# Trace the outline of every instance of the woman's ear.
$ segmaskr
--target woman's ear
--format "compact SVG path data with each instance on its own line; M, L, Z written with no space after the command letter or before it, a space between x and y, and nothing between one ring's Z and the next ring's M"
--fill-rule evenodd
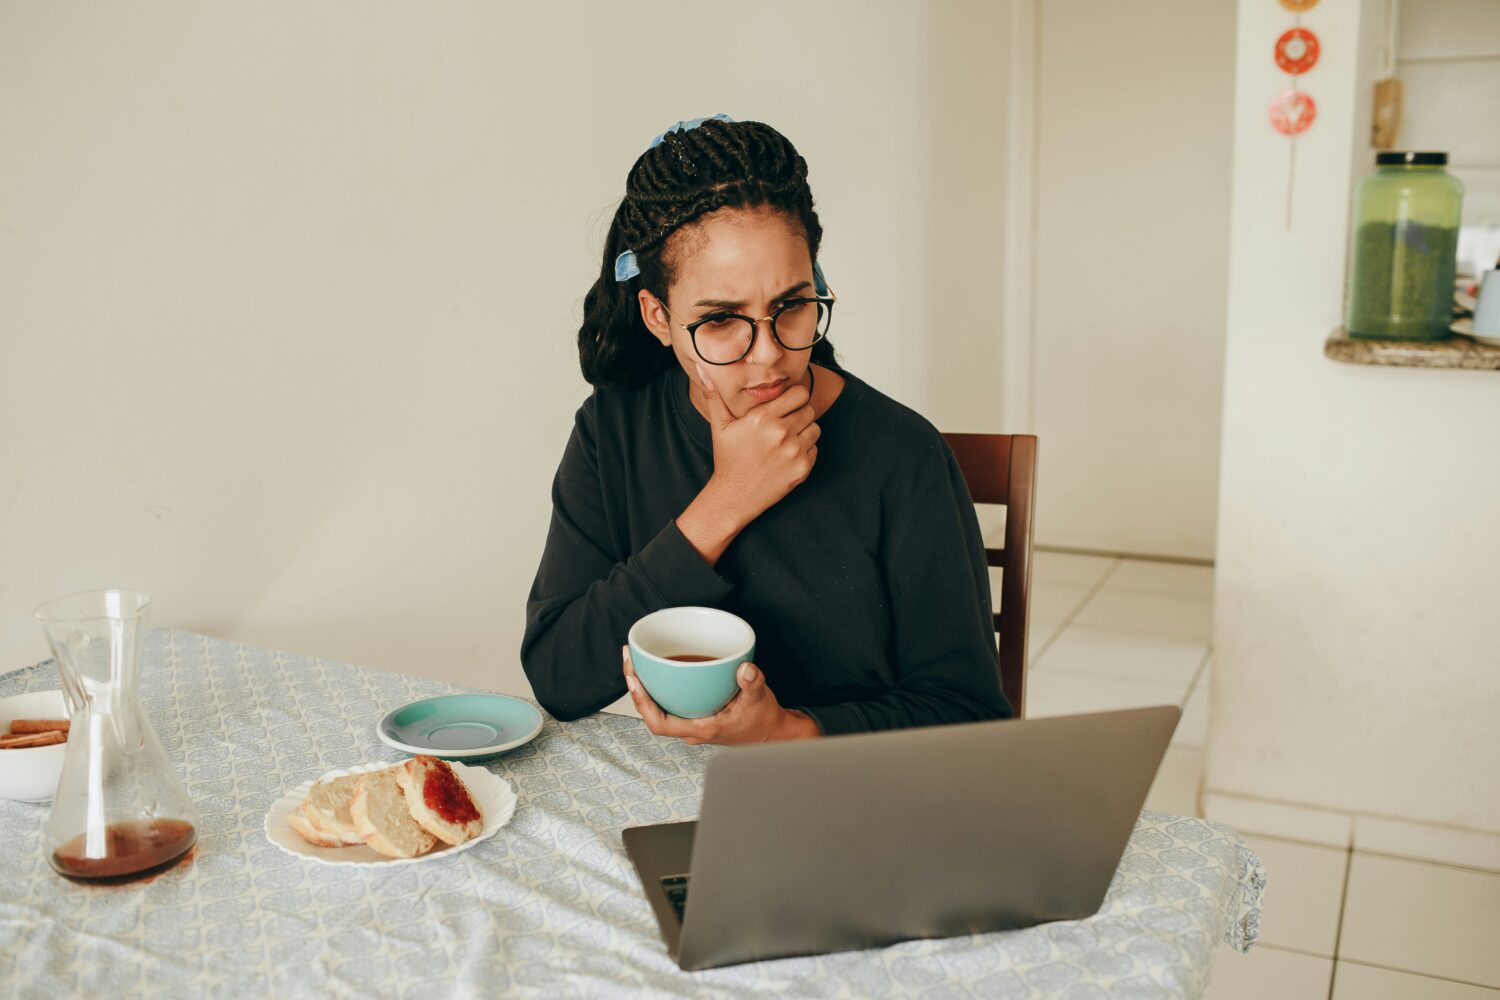
M642 319L647 328L664 347L672 347L670 322L663 304L649 291L643 289L638 292L638 298Z

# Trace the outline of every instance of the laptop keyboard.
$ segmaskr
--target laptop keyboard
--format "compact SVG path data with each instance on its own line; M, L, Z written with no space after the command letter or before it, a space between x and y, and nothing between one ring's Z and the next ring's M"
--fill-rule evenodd
M684 919L689 877L685 875L662 877L661 882L664 891L680 922Z

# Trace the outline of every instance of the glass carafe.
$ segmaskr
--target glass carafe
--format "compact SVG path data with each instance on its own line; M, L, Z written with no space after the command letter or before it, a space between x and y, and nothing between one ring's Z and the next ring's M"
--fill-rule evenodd
M47 861L66 877L89 881L123 881L147 875L183 858L196 841L197 814L139 701L140 653L150 598L134 591L106 590L69 595L45 603L36 610L57 663L71 725L60 782L42 835Z

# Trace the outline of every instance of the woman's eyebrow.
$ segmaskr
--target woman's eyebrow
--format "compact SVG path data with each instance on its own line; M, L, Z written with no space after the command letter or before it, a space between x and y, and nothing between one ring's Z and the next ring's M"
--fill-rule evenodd
M715 299L702 299L695 303L695 307L708 307L737 310L743 308L746 302ZM772 302L785 299L809 287L811 283L807 281L802 281L788 288L773 298Z

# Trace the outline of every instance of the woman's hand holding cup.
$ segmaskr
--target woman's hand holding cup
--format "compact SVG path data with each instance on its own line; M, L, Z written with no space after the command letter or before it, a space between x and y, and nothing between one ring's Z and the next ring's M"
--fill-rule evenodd
M628 690L637 711L652 734L682 738L690 745L710 744L732 745L821 736L821 730L810 716L800 711L784 709L766 684L763 673L749 660L740 664L735 674L739 690L726 706L714 715L697 719L681 718L664 712L649 695L633 669L629 645L622 647L623 665Z
M765 682L764 675L754 663L756 634L746 621L721 609L698 607L671 607L649 614L633 624L622 652L624 678L635 707L653 734L680 737L691 743L752 743L822 735L818 725L807 713L783 708Z

